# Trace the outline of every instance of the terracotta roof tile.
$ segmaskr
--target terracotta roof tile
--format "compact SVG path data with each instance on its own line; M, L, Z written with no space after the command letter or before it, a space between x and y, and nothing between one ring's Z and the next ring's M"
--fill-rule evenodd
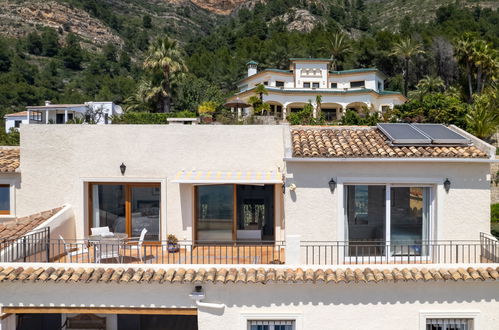
M389 158L395 158L399 157L412 158L432 157L437 158L488 158L487 153L474 146L391 146L388 139L380 130L375 127L338 127L295 127L291 129L292 149L293 157L302 158L374 158L378 157Z
M20 147L0 147L0 173L11 173L15 172L20 165Z
M429 269L424 268L382 269L361 268L333 269L304 269L244 268L193 269L177 268L162 269L122 268L110 268L94 267L73 269L57 268L48 265L44 267L33 268L15 267L9 266L0 268L0 282L43 282L47 281L77 283L106 283L110 281L118 283L239 283L259 283L263 284L275 282L296 283L316 283L320 282L329 283L367 283L390 282L466 281L499 281L499 267L477 268L472 267L464 268L451 268Z
M5 222L0 225L0 240L7 239L12 240L17 239L28 233L37 227L41 224L49 219L59 211L63 208L61 207L35 214L28 216L19 218Z

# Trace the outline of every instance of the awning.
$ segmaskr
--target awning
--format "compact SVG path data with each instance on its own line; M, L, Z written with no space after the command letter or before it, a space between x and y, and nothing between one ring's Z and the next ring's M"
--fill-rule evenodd
M222 184L226 183L243 184L281 184L283 181L281 172L277 171L179 171L171 182L178 183L207 184Z

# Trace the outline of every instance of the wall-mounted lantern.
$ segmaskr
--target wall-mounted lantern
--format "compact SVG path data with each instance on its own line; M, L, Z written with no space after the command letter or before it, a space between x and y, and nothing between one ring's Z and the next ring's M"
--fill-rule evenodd
M451 183L449 179L447 177L446 180L444 182L444 188L447 193L449 192L451 185Z
M336 182L332 177L328 183L331 193L333 193L336 187Z
M120 166L120 170L122 175L125 175L126 167L126 166L122 161L122 164Z

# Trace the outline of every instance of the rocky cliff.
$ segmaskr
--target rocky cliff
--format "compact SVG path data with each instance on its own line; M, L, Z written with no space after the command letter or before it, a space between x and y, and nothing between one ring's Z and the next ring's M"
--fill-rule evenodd
M53 28L59 31L62 37L69 32L73 32L81 37L89 44L100 46L110 42L121 45L124 42L109 28L100 21L90 16L87 12L53 1L25 1L22 3L7 0L1 0L0 5L2 9L0 12L0 34L10 37L18 38L23 36L35 29L38 26L45 26Z

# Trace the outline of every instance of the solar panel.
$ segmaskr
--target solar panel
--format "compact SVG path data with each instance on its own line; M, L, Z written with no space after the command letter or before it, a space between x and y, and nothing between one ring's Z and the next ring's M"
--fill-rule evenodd
M458 133L441 124L412 124L416 129L420 131L431 139L432 143L439 144L469 144L472 142Z
M391 141L394 144L431 144L431 139L415 128L409 124L401 123L380 123L376 125Z

